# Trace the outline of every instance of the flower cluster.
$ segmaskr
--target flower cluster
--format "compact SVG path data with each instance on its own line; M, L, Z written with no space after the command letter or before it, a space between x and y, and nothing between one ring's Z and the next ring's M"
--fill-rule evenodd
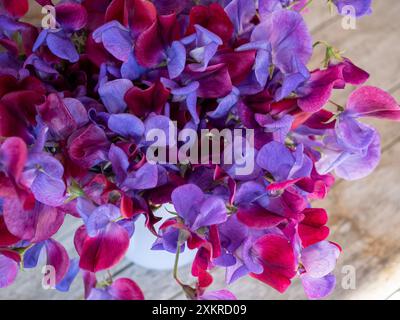
M363 85L369 75L325 43L327 55L323 68L310 71L307 66L313 52L313 42L302 15L308 0L197 0L65 0L53 6L50 0L36 0L40 5L54 8L55 27L39 28L22 19L29 9L28 0L0 0L0 287L6 287L14 281L20 268L35 268L42 253L56 272L56 289L66 292L78 273L83 273L86 299L143 299L143 293L132 279L98 281L96 273L113 267L126 255L138 215L145 215L147 229L158 237L152 248L178 255L184 250L196 250L191 272L196 279L195 285L185 284L174 273L177 281L190 299L234 299L228 290L205 292L213 280L211 270L216 267L225 268L228 285L243 276L251 276L283 293L296 275L300 277L307 296L312 299L326 297L335 287L334 267L341 250L337 244L328 241L327 212L322 208L313 208L310 201L324 198L334 182L333 171L338 177L350 180L366 177L377 166L380 155L380 138L376 130L358 119L371 117L400 121L400 107L389 94L377 88ZM153 128L165 128L172 119L179 129L254 130L255 144L241 156L253 155L255 164L251 173L239 176L233 168L240 164L202 163L152 163L145 157L149 145L145 135ZM68 214L83 222L75 234L76 258L69 256L62 244L53 239ZM371 1L329 0L340 12L344 5L353 5L358 17L369 13ZM361 86L350 95L346 107L330 102L331 92L349 85ZM154 214L155 208L171 202L176 210L158 229L154 226L161 219Z

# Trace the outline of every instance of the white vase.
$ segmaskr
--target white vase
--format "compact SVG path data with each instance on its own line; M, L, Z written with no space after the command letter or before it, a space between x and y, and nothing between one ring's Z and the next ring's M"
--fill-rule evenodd
M145 268L157 270L173 270L175 259L175 254L162 250L151 250L151 248L156 239L156 238L145 226L145 218L141 214L135 223L135 231L131 240L131 244L127 252L126 257L127 259L140 266ZM155 226L156 232L164 221L174 216L167 211L175 211L173 204L164 204L154 212L155 216L163 218ZM179 267L185 266L193 261L196 251L194 250L189 250L186 246L185 249L179 256Z

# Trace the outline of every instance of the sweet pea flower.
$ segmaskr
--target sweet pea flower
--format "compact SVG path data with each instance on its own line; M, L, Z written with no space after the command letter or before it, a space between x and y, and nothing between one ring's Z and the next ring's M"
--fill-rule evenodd
M196 33L181 40L184 45L189 45L194 43L194 48L188 54L198 63L194 64L189 64L189 67L194 71L202 72L206 70L210 61L217 51L218 47L222 45L222 41L220 37L210 31L199 25L194 25L195 31Z
M399 106L395 100L387 93L374 87L364 86L354 91L349 98L346 109L338 118L334 131L330 131L324 140L326 151L317 165L318 173L326 173L334 169L337 175L347 180L353 180L363 178L373 171L380 159L380 141L378 132L372 127L366 124L359 122L356 118L367 117L375 117L399 121Z
M131 234L122 223L116 221L122 216L119 208L111 204L104 205L96 207L93 203L85 199L79 198L78 200L77 209L83 220L85 225L78 229L75 235L75 246L81 258L79 264L80 268L93 272L111 268L123 258L128 247Z
M275 11L268 15L264 21L255 27L251 34L250 42L241 46L237 50L257 50L257 54L253 76L259 89L252 93L260 92L265 86L268 79L268 74L264 71L269 69L270 65L275 65L285 76L283 87L289 87L290 90L286 89L283 91L292 91L308 78L308 73L304 67L310 58L312 50L311 37L309 33L302 17L299 13L287 10ZM276 99L280 100L282 96L277 95ZM273 30L279 30L279 34L276 34ZM277 25L286 27L283 28L277 28ZM250 92L247 87L245 92Z
M194 232L203 227L206 227L224 222L227 218L226 208L224 202L218 197L211 195L209 196L205 195L201 189L195 185L191 184L187 184L179 187L174 190L172 194L172 202L176 210L179 217L182 218L187 227Z

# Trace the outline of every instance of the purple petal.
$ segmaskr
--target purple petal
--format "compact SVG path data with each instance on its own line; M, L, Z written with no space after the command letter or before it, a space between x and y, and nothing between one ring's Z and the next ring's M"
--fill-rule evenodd
M59 291L64 292L68 292L72 283L76 277L80 270L79 265L79 259L71 259L69 264L69 268L63 279L56 285L56 289Z
M157 137L160 139L156 141L152 141L151 144L153 146L165 147L165 146L170 144L170 129L173 128L173 124L170 119L170 118L166 116L160 115L151 114L147 118L144 123L145 127L145 137L148 137L152 130L157 130L157 131L161 130L164 134L166 141L162 141L164 137ZM151 142L149 141L145 140L148 142Z
M49 30L47 29L45 29L41 31L36 40L33 46L32 51L34 51L34 52L38 50L40 46L41 46L45 43L47 36L49 32Z
M309 246L302 250L301 255L301 260L304 267L306 271L308 276L315 278L321 278L327 275L333 271L335 267L337 259L339 256L340 252L339 248L335 245L327 241L322 241L310 246Z
M186 50L184 46L181 42L177 41L173 41L170 48L167 51L167 66L169 74L170 79L173 79L179 76L183 71L185 67L186 61Z
M235 198L235 203L238 204L249 204L257 201L262 203L263 204L267 204L268 202L268 198L265 187L264 185L258 182L254 181L249 181L240 185L236 193Z
M59 32L48 32L46 39L46 43L50 51L59 58L67 60L73 63L77 62L79 59L79 55L75 47L70 38L68 38L63 32L57 31Z
M137 117L131 114L114 114L109 117L108 123L108 127L114 132L126 138L131 138L138 142L139 142L144 133L145 129L143 122Z
M305 273L300 276L303 287L306 294L309 299L320 299L325 297L329 295L334 289L336 285L336 276L329 274L321 278L314 278Z
M227 220L227 210L224 201L220 198L215 196L211 196L204 201L199 209L199 213L194 222L192 226L193 229L196 230L200 228L205 226L209 226L222 223Z
M17 262L10 258L0 253L0 288L4 288L12 284L16 278L18 273L19 267Z
M227 116L227 115L233 106L239 101L239 97L240 93L237 88L233 87L233 89L231 93L225 97L220 99L217 107L214 111L209 113L209 117L216 119L221 118Z
M262 40L267 41L272 45L273 62L283 73L289 73L292 65L292 58L294 54L302 64L306 65L312 55L312 40L309 32L301 14L290 10L280 10L274 12L267 16L265 20L254 28L251 37L251 41L258 41Z
M41 242L34 245L30 248L24 253L23 266L25 268L32 268L36 267L40 256L40 254L44 245L44 242Z
M193 225L195 221L196 217L196 213L204 199L204 194L200 188L193 184L186 184L175 189L172 193L171 198L174 206L179 216L183 218L189 225Z
M372 10L371 9L372 0L333 0L333 2L337 7L339 14L349 15L349 10L345 10L348 6L352 7L356 16L359 17L370 14Z
M125 180L127 173L127 172L129 165L129 161L127 156L125 152L120 148L112 144L109 151L108 157L111 162L113 171L115 174L117 183L121 184Z
M127 62L133 48L133 42L128 29L122 26L118 21L112 21L100 27L93 32L93 38L97 43L102 42L106 50L116 58L121 61Z
M258 123L264 128L266 132L270 132L273 133L274 140L279 142L284 143L287 135L289 132L294 120L294 117L290 115L285 115L279 119L273 119L271 115L267 115L257 114L255 118Z
M236 34L241 35L250 28L250 22L256 14L256 7L254 1L240 0L233 0L225 7L225 11L232 21L234 25Z
M77 203L76 208L78 212L85 224L86 224L88 219L91 214L96 208L92 201L89 200L82 197L80 197L77 199Z
M64 195L66 188L65 184L62 178L63 177L64 169L60 162L56 159L48 155L40 153L41 154L30 155L29 164L39 168L36 172L36 176L33 181L30 187L32 192L37 200L44 204L52 206L57 206L62 205L65 199Z
M146 163L138 170L129 174L128 175L123 185L123 186L133 190L151 189L156 187L158 183L158 170L157 165L148 163Z
M285 180L288 178L290 170L294 164L294 160L293 156L289 150L286 146L278 142L273 141L263 146L258 153L256 161L259 166L264 169L271 173L275 179L280 181Z
M114 205L110 204L106 204L98 207L90 214L86 224L87 232L90 237L94 237L100 231L106 228L107 225L114 220L118 219L121 215L119 208Z
M375 135L372 141L367 150L362 153L357 154L353 154L349 156L335 169L335 173L340 177L347 180L354 180L363 178L370 174L377 166L379 162L381 153L380 136L375 130Z
M62 205L65 200L65 191L66 189L65 184L62 179L52 177L45 173L40 172L36 177L31 186L31 190L35 197L35 199L44 204L56 207Z
M133 87L133 85L131 81L127 79L119 79L111 81L102 84L99 88L99 94L102 101L107 109L109 113L121 113L126 109L127 105L124 99L125 94L129 89Z
M121 74L122 78L128 79L131 80L135 80L139 78L144 73L146 69L140 66L136 60L136 59L132 51L129 55L128 60L123 63L121 67Z
M369 126L362 123L353 118L345 117L340 117L336 124L336 133L338 140L339 144L345 148L350 151L364 149L370 145L375 136L375 130Z
M227 290L220 290L216 291L209 291L205 293L198 298L198 300L235 300L237 299L235 295L229 291Z

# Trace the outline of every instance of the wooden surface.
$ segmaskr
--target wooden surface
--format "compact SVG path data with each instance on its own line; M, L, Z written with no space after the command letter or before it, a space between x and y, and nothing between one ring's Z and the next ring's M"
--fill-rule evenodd
M330 239L339 243L343 248L336 271L338 281L336 290L328 299L400 299L400 210L400 124L376 121L368 121L378 128L382 136L382 160L378 168L371 176L356 182L338 181L327 199L314 205L327 208L330 218L331 235ZM378 86L389 91L400 101L400 0L374 0L374 14L358 21L356 30L344 30L341 26L341 17L330 13L320 0L316 0L306 18L313 34L314 40L324 40L345 51L345 55L371 74L368 84ZM142 288L147 299L183 299L184 296L173 280L170 272L156 272L143 269L127 261L124 261L110 272L116 277L127 276L135 280ZM54 290L43 290L41 284L41 272L38 268L21 272L16 282L8 288L0 290L0 299L81 299L83 292L81 279L76 279L69 293L61 293ZM306 299L299 281L295 281L285 294L281 295L256 280L244 278L228 287L241 299ZM70 218L56 236L68 249L71 254L75 255L72 242L73 232L80 223L76 219ZM347 266L354 268L356 275L356 289L346 289L342 287ZM224 272L217 269L212 289L220 289L224 287ZM333 101L344 103L350 90L346 89L335 93ZM316 67L323 58L322 51L317 51L310 65ZM179 272L186 281L190 281L188 268L184 268Z

